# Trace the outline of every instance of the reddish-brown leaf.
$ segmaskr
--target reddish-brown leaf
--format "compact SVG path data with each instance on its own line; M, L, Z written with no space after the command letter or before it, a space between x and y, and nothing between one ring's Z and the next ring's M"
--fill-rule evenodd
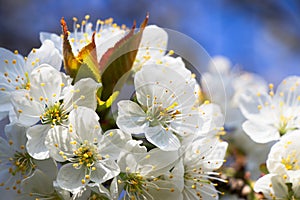
M139 32L135 33L136 23L134 22L133 26L129 33L123 38L115 44L112 48L108 49L100 60L99 65L99 70L101 74L102 85L103 87L102 89L101 100L107 100L112 94L115 86L122 76L128 72L132 68L138 49L140 44L143 31L148 22L149 17L148 13L145 19L140 26Z

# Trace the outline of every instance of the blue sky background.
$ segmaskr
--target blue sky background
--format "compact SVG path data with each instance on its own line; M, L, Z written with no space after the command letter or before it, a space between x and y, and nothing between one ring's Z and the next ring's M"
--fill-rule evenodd
M43 31L60 33L60 25L59 20L63 15L71 25L72 16L82 18L87 14L91 14L91 20L113 17L118 24L124 24L131 26L133 20L142 21L148 11L150 15L150 23L181 32L192 38L202 45L211 56L218 55L225 55L234 63L249 71L259 73L268 81L277 84L287 75L300 75L300 2L296 0L288 0L284 1L278 0L170 0L151 0L85 0L26 0L20 1L0 0L0 46L12 50L18 49L23 55L27 55L31 48L39 46L39 32Z

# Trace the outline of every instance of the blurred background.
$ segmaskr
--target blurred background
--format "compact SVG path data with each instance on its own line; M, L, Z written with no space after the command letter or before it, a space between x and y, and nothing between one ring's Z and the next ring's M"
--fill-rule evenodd
M150 15L150 24L154 24L181 32L192 38L202 45L211 56L220 55L226 56L235 64L240 66L246 70L258 73L268 81L277 84L286 76L293 74L300 75L300 0L288 0L284 1L278 0L192 0L172 0L168 1L148 0L62 0L0 0L0 46L12 50L18 49L21 54L27 55L32 47L40 47L39 31L54 32L60 35L61 29L59 20L63 15L71 27L73 15L82 20L86 14L90 14L91 21L95 22L98 18L102 19L113 17L116 23L131 26L135 18L139 24L143 19L148 11Z

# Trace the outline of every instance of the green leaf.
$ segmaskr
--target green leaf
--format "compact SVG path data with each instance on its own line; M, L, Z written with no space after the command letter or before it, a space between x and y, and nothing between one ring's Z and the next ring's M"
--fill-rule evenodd
M140 31L135 34L135 26L136 28L135 21L132 28L128 34L123 38L115 44L115 46L107 50L100 60L99 65L99 71L102 72L101 77L103 89L100 97L99 98L104 101L110 98L113 92L114 87L123 75L130 71L133 65L140 43L143 31L147 24L149 16L147 15L140 27Z
M119 91L115 91L106 101L102 101L99 97L98 100L97 98L98 102L97 112L100 112L110 107L115 100L118 96L119 95Z

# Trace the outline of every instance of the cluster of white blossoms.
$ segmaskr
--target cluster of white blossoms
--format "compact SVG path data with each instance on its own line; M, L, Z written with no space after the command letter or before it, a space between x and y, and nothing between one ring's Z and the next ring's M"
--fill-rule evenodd
M201 72L198 77L186 67L186 62L172 50L167 50L168 35L165 30L154 25L147 25L148 17L143 22L140 29L119 26L110 19L97 21L94 27L88 15L80 22L74 17L73 32L68 31L66 23L62 18L62 36L46 32L40 33L41 47L32 50L26 58L15 52L0 48L0 120L8 121L0 138L0 183L1 199L62 200L82 200L111 199L137 200L160 199L169 200L219 199L219 194L227 193L217 185L226 182L219 171L225 161L228 144L224 138L249 153L247 170L254 173L260 163L266 161L266 169L268 173L258 179L252 189L267 199L300 199L300 91L300 77L293 76L285 79L275 90L273 84L267 85L265 81L257 75L236 69L230 69L231 63L224 57L216 57L210 61L207 71ZM270 141L278 141L272 147L267 159L263 156L270 146ZM124 98L119 94L129 92L129 98ZM249 137L255 142L265 144L260 146L250 142ZM126 84L135 91L126 91ZM116 112L109 108L116 104ZM229 132L227 139L224 132Z
M254 141L258 143L267 143L273 141L277 141L271 148L266 163L268 173L262 177L255 183L254 188L255 191L263 194L265 199L300 199L300 145L299 141L300 137L299 127L300 123L300 77L296 76L291 76L284 79L280 84L275 91L273 84L269 84L269 90L266 86L256 90L247 90L241 95L240 102L240 109L247 120L241 125L246 134Z
M120 27L113 23L112 19L98 20L95 28L89 21L89 15L80 24L75 17L73 32L68 32L64 20L62 23L64 36L48 33L41 33L40 37L42 44L40 48L33 49L27 57L20 56L17 51L13 52L0 48L0 118L9 120L0 139L0 189L5 199L116 199L192 199L217 199L220 192L215 187L220 181L225 182L216 171L222 166L228 144L219 138L224 132L224 118L218 105L199 99L201 91L194 74L186 68L182 58L174 56L174 51L167 51L168 34L162 29L154 25L142 26L141 37L124 26ZM74 68L75 61L92 70L91 63L104 63L113 52L114 48L131 40L137 40L138 48L130 68L133 79L135 91L131 99L119 100L112 98L104 101L99 94L105 90L105 79L102 65L98 73L91 70L94 76L84 75L75 66L77 78L67 72ZM118 107L117 119L107 127L107 121L114 119L107 113L108 101L116 101ZM119 68L123 67L121 62Z

